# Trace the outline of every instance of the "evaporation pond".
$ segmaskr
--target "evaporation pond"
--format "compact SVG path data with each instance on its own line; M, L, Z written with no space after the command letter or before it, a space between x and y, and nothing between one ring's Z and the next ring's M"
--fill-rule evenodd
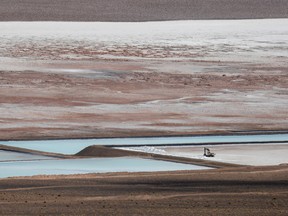
M222 143L251 142L284 141L288 141L288 134L269 134L267 135L239 135L205 136L193 136L171 137L153 137L131 138L110 138L88 139L74 139L52 140L26 141L1 141L0 144L17 147L24 148L41 151L57 153L66 154L74 154L91 145L121 145L125 146L134 145L162 145L189 144Z
M185 164L156 160L146 159L131 157L122 157L120 158L100 158L78 159L69 159L47 160L34 161L0 162L0 178L20 176L46 175L69 174L101 173L116 172L139 172L162 171L189 170L196 170L213 169L209 167Z
M45 156L31 154L25 153L16 152L10 151L0 150L0 162L9 161L15 161L32 160L42 160L53 159L53 157L49 157ZM1 171L2 173L2 170Z

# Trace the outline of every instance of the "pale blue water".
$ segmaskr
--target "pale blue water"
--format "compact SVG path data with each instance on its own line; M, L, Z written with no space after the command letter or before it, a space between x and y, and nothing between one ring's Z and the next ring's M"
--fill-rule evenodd
M24 148L42 151L66 154L74 154L91 145L150 145L165 144L169 145L178 144L194 144L221 143L248 142L256 142L279 141L288 141L288 134L270 134L268 135L245 135L223 136L196 136L170 137L136 138L116 138L94 139L79 139L53 140L31 141L4 141L0 142L0 144L11 146Z
M60 174L75 174L96 173L119 172L129 172L162 171L189 170L198 170L211 169L211 168L202 166L183 164L163 161L128 157L121 158L101 158L79 159L68 159L50 160L32 161L10 162L0 162L0 178L12 177L19 176L24 176Z
M42 160L53 159L53 157L50 157L38 155L29 154L16 152L4 151L0 150L0 162L7 161L14 161L31 160Z

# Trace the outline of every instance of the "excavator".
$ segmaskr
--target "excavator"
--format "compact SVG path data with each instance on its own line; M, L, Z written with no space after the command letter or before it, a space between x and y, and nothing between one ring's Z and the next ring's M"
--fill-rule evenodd
M204 147L204 156L207 157L213 157L217 154L211 152L209 148Z

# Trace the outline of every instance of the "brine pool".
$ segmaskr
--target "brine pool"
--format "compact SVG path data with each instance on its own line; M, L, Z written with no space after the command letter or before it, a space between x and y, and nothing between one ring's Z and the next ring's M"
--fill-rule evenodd
M78 159L62 159L30 161L4 162L0 162L0 178L24 176L43 175L75 174L98 173L121 172L142 172L165 171L188 170L196 170L213 169L208 167L202 166L169 162L165 161L146 159L131 157L123 157L119 158L100 158Z
M45 160L52 159L52 157L50 157L39 155L23 153L18 152L6 151L0 150L0 163L2 162L15 161L19 161L36 160Z
M73 139L51 140L27 141L0 141L0 144L16 147L31 149L33 150L49 152L65 154L74 154L89 146L94 145L100 145L111 146L116 145L126 147L132 146L167 145L184 145L189 144L193 145L200 144L219 144L235 143L272 142L288 142L288 134L269 134L263 135L236 135L196 136L167 137L151 137L129 138L110 138L88 139Z
M195 170L212 169L208 167L156 160L133 157L105 158L73 159L58 159L50 157L14 152L4 151L0 151L0 178L20 176L71 174L100 173L117 172L142 172L188 170ZM178 145L188 145L197 147L198 145L201 152L204 145L226 144L233 143L240 146L240 143L259 143L264 142L266 145L278 147L272 142L282 142L281 151L285 153L285 159L288 152L288 134L268 134L266 135L239 135L205 136L160 137L124 138L79 139L51 140L29 141L4 141L0 143L4 145L48 152L67 154L74 154L89 146L94 145L119 146L127 147L138 146L151 146L164 145L172 147ZM217 157L223 155L223 150L217 152ZM242 145L245 150L249 145ZM219 157L225 163L225 158ZM258 152L258 147L262 147L260 143L256 150ZM251 147L247 150L252 151ZM286 159L281 160L286 162Z

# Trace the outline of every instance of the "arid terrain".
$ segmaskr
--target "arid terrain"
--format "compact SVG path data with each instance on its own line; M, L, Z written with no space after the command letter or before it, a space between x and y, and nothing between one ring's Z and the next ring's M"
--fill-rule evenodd
M6 179L0 180L1 215L53 215L57 214L66 215L173 215L265 215L288 215L287 203L288 199L287 185L287 166L271 167L229 168L217 170L191 172L135 173L102 174L71 176L59 176L55 177L41 176L30 178Z
M182 74L147 72L134 72L133 70L143 70L140 66L136 69L135 64L131 66L127 63L118 62L104 65L93 65L94 70L105 67L110 72L104 73L103 78L97 78L97 72L86 75L81 73L65 74L49 73L30 71L18 72L2 71L0 80L1 86L1 128L0 135L1 139L17 139L87 137L162 135L167 135L207 133L225 133L270 130L285 131L288 127L287 114L287 91L288 75L284 73L274 74L268 72L245 74L223 73L204 73ZM121 67L116 72L111 69L117 65Z
M69 0L2 0L0 7L0 140L20 140L104 137L117 137L215 134L288 133L288 0L178 0L141 1L119 0ZM161 155L117 150L106 147L88 147L75 155L66 155L36 151L0 144L0 171L3 176L0 180L0 215L206 215L268 215L288 215L288 171L285 156L287 140L280 140L280 145L269 146L260 150L258 146L239 146L215 148L216 154L215 160L203 160L202 147L158 147L158 151L167 151L171 155ZM86 167L90 174L55 175L73 164L80 173L79 160L86 163L107 157L125 159L126 156L178 164L207 166L205 170L146 172L137 172L93 173ZM39 176L15 177L13 170L21 170L21 176L40 167ZM281 152L280 160L272 160L271 157L278 157ZM50 173L46 175L41 172L46 168ZM270 166L248 166L257 164ZM255 160L256 155L263 154ZM64 161L64 166L58 167Z
M0 140L26 139L140 136L227 133L240 133L276 131L287 131L288 79L287 68L287 28L288 24L286 19L272 20L188 21L133 23L27 23L1 23L1 30L0 99L1 125Z
M22 1L14 0L2 0L0 4L0 20L3 21L104 21L121 22L161 20L182 20L205 19L233 19L278 18L285 18L288 14L288 4L286 0L227 0L179 0L176 2L172 0L147 0L143 1L137 0L73 0L66 1L62 0L26 0Z

